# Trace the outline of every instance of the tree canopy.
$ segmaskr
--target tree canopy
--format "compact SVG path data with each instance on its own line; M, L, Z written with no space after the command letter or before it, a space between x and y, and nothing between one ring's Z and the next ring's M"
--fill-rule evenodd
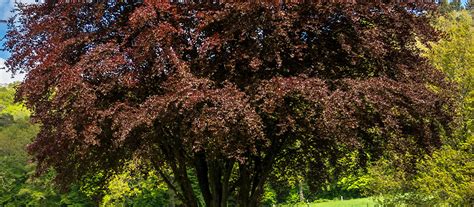
M303 171L312 187L345 169L341 159L350 157L357 167L364 167L368 161L377 159L387 151L403 154L419 155L431 152L442 144L442 136L450 136L454 98L444 90L453 87L442 72L431 66L416 47L416 41L436 40L436 32L429 24L426 8L383 4L288 4L280 6L253 4L171 4L146 1L142 4L111 3L56 5L34 5L21 7L17 18L11 20L6 46L12 54L6 64L12 72L27 72L26 79L19 87L18 96L33 112L32 118L41 124L40 132L28 149L35 159L40 173L52 167L57 173L56 180L64 186L97 174L110 175L128 160L137 158L149 162L186 206L198 206L198 195L192 188L189 172L196 173L202 197L207 206L225 206L230 196L241 206L257 206L263 192L265 182L272 172ZM164 169L172 169L169 175Z

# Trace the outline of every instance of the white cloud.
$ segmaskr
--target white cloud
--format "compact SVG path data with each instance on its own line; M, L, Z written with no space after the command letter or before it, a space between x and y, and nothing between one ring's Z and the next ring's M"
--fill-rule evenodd
M11 83L17 81L22 81L24 78L24 74L18 74L13 77L11 73L6 71L5 61L5 59L1 58L0 59L0 84L6 84ZM1 68L5 68L5 69L1 69Z

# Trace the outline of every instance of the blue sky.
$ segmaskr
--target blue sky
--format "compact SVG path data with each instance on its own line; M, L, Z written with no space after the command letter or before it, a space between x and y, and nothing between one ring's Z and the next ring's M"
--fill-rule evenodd
M7 18L11 16L11 11L14 5L15 0L0 0L0 19L9 19ZM0 69L0 84L10 83L16 81L21 81L24 77L24 75L16 75L13 79L11 74L2 69ZM4 63L5 59L10 55L6 52L2 51L0 51L0 68L6 67L4 65ZM0 23L0 37L4 37L6 30L6 25L2 23ZM32 3L36 1L32 0L24 0L20 2L24 2L26 3L30 2Z

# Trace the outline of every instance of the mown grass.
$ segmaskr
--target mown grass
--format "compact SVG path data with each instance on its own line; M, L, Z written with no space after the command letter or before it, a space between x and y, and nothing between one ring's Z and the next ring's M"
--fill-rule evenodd
M361 199L340 200L329 201L312 203L308 204L295 204L279 205L277 206L286 207L336 207L373 207L377 206L377 205L374 200L371 199L373 198L359 198Z

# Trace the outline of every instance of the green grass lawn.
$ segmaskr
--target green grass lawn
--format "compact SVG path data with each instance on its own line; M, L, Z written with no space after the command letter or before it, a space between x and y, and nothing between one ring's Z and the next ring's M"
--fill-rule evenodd
M310 203L309 206L312 207L372 207L376 206L376 203L370 198L362 198L358 199L345 200L341 201L340 200L334 201L330 201L318 203ZM281 207L306 207L309 205L305 204L297 204L293 205L284 205Z
M372 207L376 205L376 203L370 198L362 198L358 199L355 199L339 201L331 201L319 203L315 203L309 205L312 207Z

